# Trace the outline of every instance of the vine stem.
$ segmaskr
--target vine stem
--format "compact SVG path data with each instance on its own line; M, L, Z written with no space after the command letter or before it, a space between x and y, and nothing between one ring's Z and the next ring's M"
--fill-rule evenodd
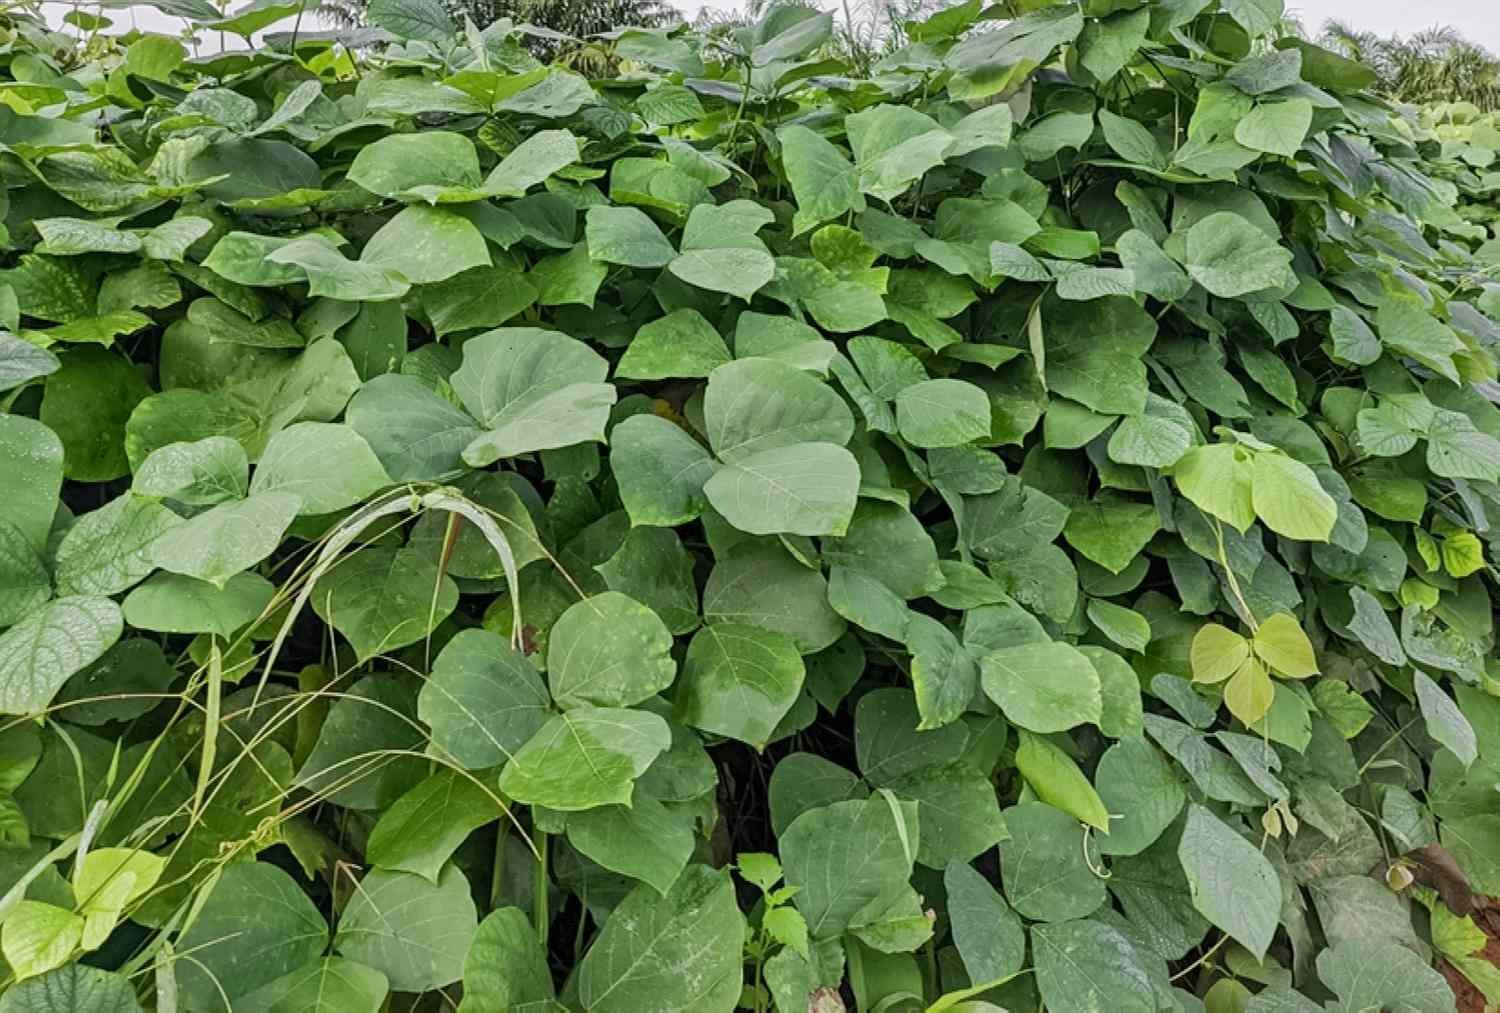
M502 821L497 824L497 832L493 858L490 895L490 905L492 909L498 907L503 888L503 879L505 864L505 853L508 836L508 828L506 822Z
M1191 964L1170 978L1170 982L1175 982L1189 974L1204 964L1231 938L1226 934L1221 936L1219 940Z
M534 924L535 932L545 953L547 947L550 918L548 908L548 842L550 834L533 829L538 859L535 868L533 907Z
M1224 569L1231 592L1240 608L1241 615L1253 633L1258 632L1258 623L1244 598L1236 576L1228 562L1220 521L1213 517L1213 524L1217 547L1218 561Z

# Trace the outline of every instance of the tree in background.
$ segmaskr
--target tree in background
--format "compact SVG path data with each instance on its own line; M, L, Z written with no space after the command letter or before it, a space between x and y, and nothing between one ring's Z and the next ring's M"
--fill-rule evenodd
M469 17L481 28L503 18L559 32L581 39L610 29L630 25L656 28L682 19L680 12L661 0L444 0L455 18ZM348 28L363 24L369 0L327 0L320 9L323 16L339 27ZM550 46L547 52L538 55L552 58L555 54Z
M737 10L727 11L721 8L705 8L694 23L701 31L750 25L774 5L795 5L831 11L834 17L834 31L825 47L828 56L847 61L862 74L868 73L879 57L903 47L910 41L905 32L905 25L922 20L939 10L954 5L955 0L747 0Z
M1380 76L1379 90L1399 101L1421 104L1440 102L1467 101L1484 110L1500 109L1500 59L1451 27L1437 27L1408 36L1383 37L1334 20L1325 23L1318 41L1368 65Z

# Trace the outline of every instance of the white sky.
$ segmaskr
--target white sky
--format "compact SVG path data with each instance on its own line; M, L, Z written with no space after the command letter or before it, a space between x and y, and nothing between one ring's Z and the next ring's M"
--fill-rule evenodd
M1360 30L1370 30L1382 35L1397 34L1405 35L1438 25L1450 25L1472 40L1500 55L1500 0L1287 0L1287 8L1299 17L1310 32L1315 33L1325 20L1338 19Z
M1286 0L1289 11L1300 17L1310 32L1316 32L1326 19L1339 19L1357 28L1372 30L1380 34L1408 34L1436 25L1451 25L1500 56L1500 0ZM143 29L175 33L182 22L164 17L151 8L137 7L131 11L121 10L108 12L122 29L133 23ZM739 6L734 0L671 0L675 6L690 18L704 8L733 9ZM72 7L69 3L45 3L45 7L54 25ZM834 0L822 0L825 6L831 6ZM289 29L289 22L274 29ZM79 6L89 9L86 1Z

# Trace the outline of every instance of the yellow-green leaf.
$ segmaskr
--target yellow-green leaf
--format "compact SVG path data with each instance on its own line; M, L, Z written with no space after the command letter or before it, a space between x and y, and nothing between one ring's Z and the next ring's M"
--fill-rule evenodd
M1288 613L1277 613L1266 620L1255 633L1253 645L1256 655L1280 675L1291 678L1305 678L1317 673L1319 669L1311 642L1296 620Z
M1249 658L1229 681L1224 692L1225 703L1233 715L1246 725L1251 725L1258 721L1270 710L1275 694L1275 688L1264 666L1256 658Z
M1202 627L1194 637L1190 653L1190 659L1194 681L1202 683L1218 683L1228 678L1236 672L1250 655L1250 646L1244 637L1217 623L1209 623Z

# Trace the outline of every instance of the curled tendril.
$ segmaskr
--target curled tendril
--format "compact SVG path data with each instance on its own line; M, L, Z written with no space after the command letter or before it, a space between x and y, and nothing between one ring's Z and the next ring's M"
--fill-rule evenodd
M1087 824L1083 824L1082 851L1084 861L1090 872L1097 878L1101 880L1109 880L1113 874L1101 864L1096 864L1090 854L1089 846L1093 827Z

